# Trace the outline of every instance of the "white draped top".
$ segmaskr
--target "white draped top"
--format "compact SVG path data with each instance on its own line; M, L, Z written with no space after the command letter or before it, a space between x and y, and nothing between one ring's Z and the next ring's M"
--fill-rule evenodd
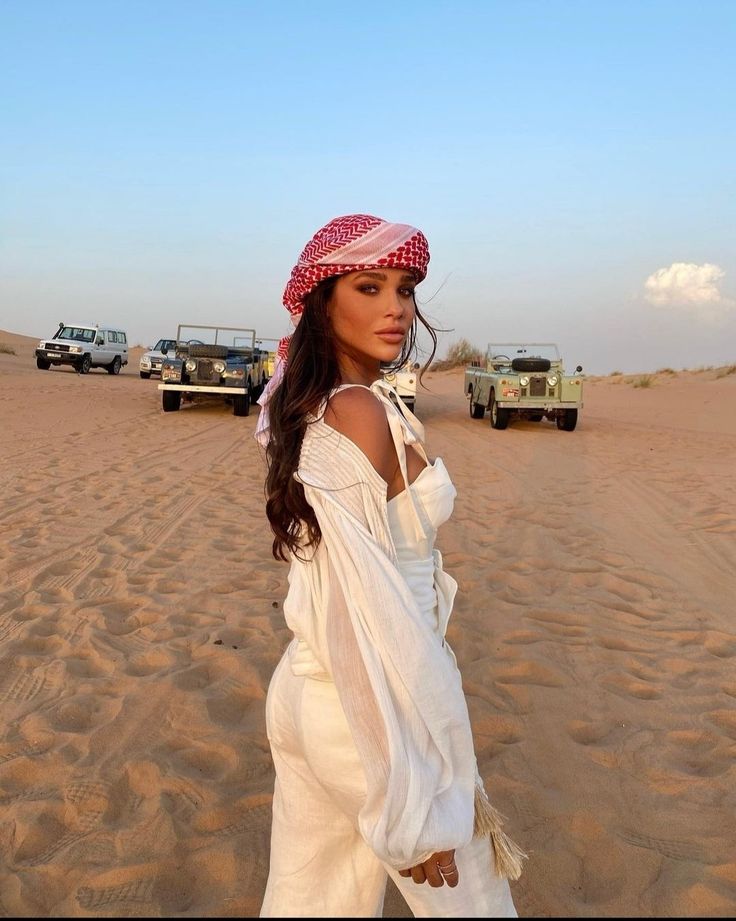
M334 681L365 771L368 795L359 817L361 833L379 858L397 870L415 866L436 851L462 847L473 837L475 787L478 779L467 707L455 659L444 637L458 585L444 572L441 556L434 546L437 529L451 514L456 491L440 458L425 467L412 484L408 485L405 445L412 444L425 459L422 424L408 410L397 408L387 384L380 380L369 388L384 405L407 489L387 501L387 485L355 443L326 424L318 413L306 428L297 476L316 515L323 539L308 561L292 558L284 613L295 638L289 651L293 672Z

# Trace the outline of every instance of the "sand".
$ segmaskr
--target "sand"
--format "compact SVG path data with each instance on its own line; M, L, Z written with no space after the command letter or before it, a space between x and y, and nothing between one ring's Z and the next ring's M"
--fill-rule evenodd
M138 378L136 351L121 376L35 368L31 338L0 333L17 355L0 354L0 917L229 917L257 915L266 879L273 775L264 726L264 699L270 675L290 637L282 617L287 567L272 560L263 497L263 459L252 436L257 415L237 419L222 402L162 414L157 381ZM426 425L430 455L442 455L457 487L456 513L437 541L461 588L448 635L462 669L482 775L513 836L530 854L523 877L511 885L519 914L525 917L732 917L736 912L736 622L736 375L712 370L656 374L650 387L635 387L631 376L588 380L578 430L566 434L547 422L514 424L502 432L469 417L459 371L429 373L416 407ZM409 916L390 885L385 916Z

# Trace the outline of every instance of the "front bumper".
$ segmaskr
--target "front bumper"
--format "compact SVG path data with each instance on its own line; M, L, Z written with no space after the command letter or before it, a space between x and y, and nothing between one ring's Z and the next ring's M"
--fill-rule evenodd
M245 387L227 386L211 386L188 384L158 383L158 390L164 390L179 391L193 393L209 393L223 396L238 395L244 395L248 392Z
M35 348L35 356L53 364L76 364L81 363L84 353L59 352L52 349L40 348Z
M523 402L506 400L500 400L496 401L496 405L500 408L505 408L517 410L533 410L549 412L558 409L579 409L583 407L582 401L567 401L569 402L544 400L545 399L533 400L525 399Z

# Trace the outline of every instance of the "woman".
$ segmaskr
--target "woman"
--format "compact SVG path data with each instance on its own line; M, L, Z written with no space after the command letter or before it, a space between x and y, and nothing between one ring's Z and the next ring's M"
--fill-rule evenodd
M425 236L415 228L366 215L349 215L329 221L305 247L286 287L283 300L296 326L263 402L257 435L267 451L267 514L274 534L273 555L291 563L284 614L294 637L273 675L267 698L267 729L276 771L269 875L261 917L342 917L381 916L387 875L391 875L415 916L516 916L506 877L517 878L524 855L505 835L478 776L467 709L455 658L443 637L457 588L434 545L436 530L450 516L456 491L440 458L430 462L424 450L422 426L382 381L381 365L404 362L413 350L418 321L437 339L415 305L414 287L426 276L429 253Z

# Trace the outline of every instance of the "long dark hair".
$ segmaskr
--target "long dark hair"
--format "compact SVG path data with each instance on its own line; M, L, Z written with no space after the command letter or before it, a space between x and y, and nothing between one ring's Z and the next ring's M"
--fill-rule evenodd
M315 513L306 500L303 487L293 477L298 466L302 443L306 431L308 414L316 412L333 389L340 384L336 344L327 309L339 276L333 276L321 282L306 296L303 313L291 339L284 377L271 396L268 405L270 430L266 453L268 469L265 486L267 500L266 511L274 537L272 548L273 557L287 562L290 552L300 557L302 550L317 547L322 536ZM431 353L420 372L420 379L431 363L436 351L437 341L436 331L420 313L415 301L415 318L401 352L390 368L400 368L414 352L418 322L424 326L432 341Z

